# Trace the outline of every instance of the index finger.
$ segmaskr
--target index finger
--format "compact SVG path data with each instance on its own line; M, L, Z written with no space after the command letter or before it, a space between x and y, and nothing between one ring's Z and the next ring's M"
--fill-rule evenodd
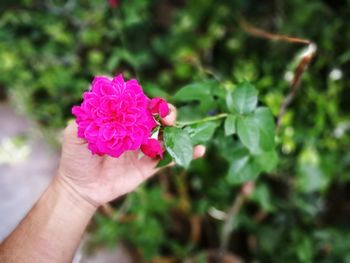
M176 121L177 115L177 111L174 105L170 104L168 104L169 108L169 114L165 117L161 119L162 124L168 126L174 126Z

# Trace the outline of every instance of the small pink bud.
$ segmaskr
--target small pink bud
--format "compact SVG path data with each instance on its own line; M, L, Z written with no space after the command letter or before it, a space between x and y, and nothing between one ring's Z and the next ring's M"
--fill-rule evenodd
M158 155L162 160L163 156L163 151L164 151L161 146L159 141L155 139L151 138L149 138L146 143L141 145L141 149L144 154L152 158L156 158Z
M160 114L158 115L162 118L166 117L169 113L169 108L168 104L164 99L160 98L154 98L152 99L151 99L149 107L152 114Z

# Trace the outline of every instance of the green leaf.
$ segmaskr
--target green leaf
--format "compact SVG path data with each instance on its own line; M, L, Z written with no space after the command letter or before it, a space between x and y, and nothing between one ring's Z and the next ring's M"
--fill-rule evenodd
M231 112L236 112L242 114L253 112L257 105L257 101L258 101L257 97L258 93L254 86L252 85L248 82L242 82L232 93L228 93L227 96L226 102L228 107Z
M259 107L252 115L244 116L240 116L237 121L237 133L239 137L242 142L253 154L257 154L266 151L270 151L274 149L275 145L274 139L275 135L275 127L274 120L272 114L269 109L264 107Z
M219 126L220 122L218 121L213 121L209 122L206 122L188 126L185 129L189 134L191 138L193 145L204 143L208 142L212 137L217 127Z
M214 80L204 81L205 82L194 83L186 86L180 89L172 98L176 101L183 102L187 102L196 101L200 102L199 108L203 113L207 113L209 111L217 108L217 103L214 99L214 95L217 93L212 91L220 89L220 83Z
M169 95L166 91L155 84L153 83L144 83L142 87L149 97L158 97L167 98Z
M164 154L163 159L160 160L157 165L156 168L160 168L165 166L171 163L173 159L172 158L170 154L166 151Z
M218 133L217 137L216 135L213 141L217 148L218 154L227 161L231 161L231 157L235 151L235 150L237 147L237 139L235 142L232 137L227 137L224 135L224 131L221 129L219 129L217 133Z
M187 85L179 90L173 97L175 100L180 101L198 101L207 100L212 95L211 91L214 86L216 86L215 87L219 85L217 81L207 81L205 82L195 83Z
M225 120L224 125L225 135L228 136L236 133L236 121L237 119L235 115L228 115Z
M164 130L164 141L166 149L170 155L174 159L177 164L186 168L188 167L193 157L193 148L190 136L187 131L183 130L179 128L171 127L166 127Z
M246 182L246 181L255 180L258 176L261 171L259 166L256 163L253 158L245 148L239 146L232 156L232 160L228 171L227 180L230 184L240 184Z
M272 172L276 167L278 163L279 159L278 160L278 155L276 151L272 151L268 152L264 152L260 154L254 156L254 158L257 163L264 172Z

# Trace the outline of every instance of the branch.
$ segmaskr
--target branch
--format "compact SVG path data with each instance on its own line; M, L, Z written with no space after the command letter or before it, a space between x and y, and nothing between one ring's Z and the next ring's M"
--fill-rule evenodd
M263 38L275 41L280 41L307 45L308 49L299 57L299 62L295 70L293 78L290 84L290 90L281 105L279 114L277 120L277 128L279 128L282 119L288 107L294 99L297 93L302 75L303 75L312 61L316 53L317 49L317 45L310 40L293 37L268 32L257 28L251 25L242 17L240 17L239 22L242 28L247 32L252 35Z
M227 250L229 239L230 236L233 231L234 227L234 222L233 222L236 216L240 210L245 200L245 197L240 192L234 200L227 213L222 230L220 251L223 253Z
M280 41L292 43L305 44L307 45L312 43L310 40L293 37L290 36L277 34L268 32L260 29L253 26L249 23L241 16L240 16L238 20L240 25L241 26L243 30L252 35L263 38L275 41Z
M302 75L304 74L314 57L316 53L317 47L314 43L310 43L306 52L300 56L300 60L297 67L296 67L293 78L290 84L290 90L286 97L285 97L283 102L281 105L279 113L277 120L277 128L279 128L281 123L281 121L289 105L291 104L295 97L299 89L299 86Z
M230 236L234 229L234 219L241 209L245 201L252 193L255 187L254 182L250 181L244 183L241 188L240 191L234 200L227 213L226 214L221 234L220 247L220 252L222 256L225 252L226 252Z

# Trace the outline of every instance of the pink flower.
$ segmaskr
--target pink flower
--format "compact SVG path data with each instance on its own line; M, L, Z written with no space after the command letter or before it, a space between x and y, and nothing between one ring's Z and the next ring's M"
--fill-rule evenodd
M108 0L108 3L111 8L115 8L119 6L119 0Z
M164 99L160 98L152 98L150 102L150 110L152 114L160 114L158 115L162 118L166 117L169 113L169 108L168 104Z
M78 125L78 136L85 139L88 143L88 148L94 153L100 155L107 154L114 157L118 157L126 151L139 149L142 144L147 144L150 137L152 129L157 125L148 107L150 101L143 92L141 87L135 79L130 80L125 82L122 75L118 75L111 80L105 77L99 76L94 78L91 90L83 94L83 101L80 106L74 106L71 111L76 117L76 121Z
M164 150L163 150L159 141L155 139L151 138L149 138L147 142L145 144L141 145L141 149L144 154L152 158L156 158L158 156L161 158L163 158L163 154Z

